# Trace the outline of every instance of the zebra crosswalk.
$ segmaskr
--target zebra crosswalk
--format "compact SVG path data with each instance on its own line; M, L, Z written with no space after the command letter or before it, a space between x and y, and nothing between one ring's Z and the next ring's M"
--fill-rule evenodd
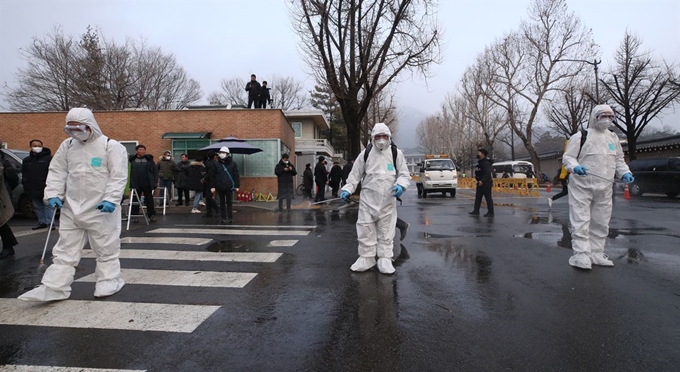
M201 287L205 290L220 288L230 288L234 290L247 290L248 284L257 278L259 269L269 265L274 265L283 257L283 252L271 252L272 249L293 247L298 241L294 239L280 240L281 237L303 237L313 230L314 226L298 226L294 228L278 229L267 227L208 228L204 226L185 226L172 228L157 228L146 232L148 236L122 238L121 260L122 274L126 284L122 291L134 291L137 284L161 288L165 287L186 288L186 301L191 304L176 303L177 298L167 299L167 304L155 298L153 303L117 301L115 295L103 301L97 300L92 301L73 299L44 304L27 303L14 298L0 298L0 330L2 325L63 328L166 332L171 333L192 333L222 306L214 303L201 304L191 299L191 288ZM244 239L254 248L244 252L210 252L203 248L217 239L224 239L227 235L229 239ZM85 370L81 367L65 367L35 366L19 364L0 366L0 371L69 371ZM248 272L219 271L213 262L230 263L232 271L235 264L248 263ZM95 273L79 277L75 282L86 286L96 281ZM97 257L92 250L87 249L82 251L82 258L86 261ZM191 262L191 270L178 270L178 261ZM209 270L195 270L203 263L210 264ZM136 260L133 268L126 268L127 260ZM120 371L114 370L87 368L93 371ZM161 269L166 260L171 270Z

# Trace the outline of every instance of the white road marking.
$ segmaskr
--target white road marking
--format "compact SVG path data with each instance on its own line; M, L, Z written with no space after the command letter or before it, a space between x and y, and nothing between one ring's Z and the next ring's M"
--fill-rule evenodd
M299 240L274 240L269 243L268 242L268 247L291 247L295 245L298 241Z
M200 227L204 228L208 227L226 229L240 228L243 229L267 229L286 230L293 229L312 230L318 227L315 225L299 225L295 226L267 225L220 225L210 226L195 224L178 224L174 226L183 227Z
M46 304L38 303L29 303L18 299L6 298L0 298L0 324L9 325L41 326L50 327L81 328L107 329L192 333L199 325L221 307L218 306L188 305L100 301L65 300Z
M14 236L17 237L27 236L36 234L45 233L49 230L46 228L47 229L33 230L27 230L21 231L14 233ZM55 234L55 232L58 236L58 231L56 230L52 233Z
M124 259L148 259L171 260L198 261L242 262L250 262L271 263L276 261L283 254L272 252L202 252L184 251L154 250L121 249L119 258ZM92 250L87 249L82 251L82 258L97 258Z
M242 288L258 275L258 273L194 271L160 270L134 269L122 269L122 276L127 284L141 284L171 286L208 287ZM95 274L90 274L75 281L77 282L96 282Z
M146 372L146 370L110 369L91 368L71 367L45 366L23 365L2 365L0 368L0 372Z
M173 237L128 237L124 238L121 238L121 243L128 244L165 244L188 245L204 245L212 242L212 239L204 238L195 238Z
M224 235L241 235L264 236L268 235L303 236L308 235L309 231L274 230L231 230L209 229L187 229L165 228L159 228L154 230L148 231L148 233L163 234L191 234Z

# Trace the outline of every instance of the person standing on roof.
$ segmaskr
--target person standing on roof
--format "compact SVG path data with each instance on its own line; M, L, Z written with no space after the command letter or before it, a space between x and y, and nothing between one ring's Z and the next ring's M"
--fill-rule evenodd
M632 183L634 179L625 161L619 138L608 129L612 124L615 116L611 107L607 105L596 105L590 116L586 140L581 144L582 131L570 137L563 159L563 164L567 171L578 175L569 178L569 214L572 231L572 245L574 253L568 261L571 266L582 269L591 269L593 264L601 266L613 266L613 263L604 252L605 239L608 235L612 208L612 179L620 179L625 183Z
M260 83L256 79L256 75L251 73L251 79L246 85L245 89L248 93L248 104L247 108L252 108L253 104L256 108L260 108L259 103L259 96L261 91L261 87Z
M123 145L104 136L91 111L85 108L73 108L66 116L65 132L71 137L61 143L50 164L44 198L54 208L61 208L59 239L52 250L53 264L48 267L42 279L42 285L20 296L20 300L41 302L67 299L71 293L71 284L84 247L87 241L97 258L95 273L96 281L94 297L103 297L113 295L123 287L125 281L121 278L120 261L121 210L120 206L127 179L127 151Z
M356 159L346 185L342 188L341 197L346 202L361 182L361 192L358 218L356 225L359 257L351 267L352 271L365 271L376 265L376 254L378 258L377 263L379 271L384 274L393 274L395 270L392 264L393 250L393 242L397 220L396 205L396 198L400 197L410 184L410 176L402 150L396 149L396 164L394 164L391 139L391 132L385 123L376 123L371 134L371 145L362 151ZM364 160L366 151L368 155Z

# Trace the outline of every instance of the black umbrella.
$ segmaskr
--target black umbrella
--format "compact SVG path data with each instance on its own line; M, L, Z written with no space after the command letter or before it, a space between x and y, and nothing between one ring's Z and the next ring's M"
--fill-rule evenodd
M263 150L259 148L249 144L244 140L231 136L226 138L221 139L214 143L210 145L200 149L200 151L205 151L209 150L218 151L225 146L229 148L231 154L251 154L263 151Z

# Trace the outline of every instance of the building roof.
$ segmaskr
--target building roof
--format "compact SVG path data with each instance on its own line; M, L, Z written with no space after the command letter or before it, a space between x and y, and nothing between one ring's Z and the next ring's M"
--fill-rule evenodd
M293 121L296 119L300 119L305 118L314 120L315 125L321 129L330 129L330 123L327 121L326 116L322 110L313 109L315 110L293 110L283 111L284 115L289 121Z
M636 150L639 151L644 150L651 151L667 149L676 148L680 147L680 135L672 135L674 136L669 136L655 139L639 141L636 142ZM622 143L622 147L625 153L628 151L628 143Z

